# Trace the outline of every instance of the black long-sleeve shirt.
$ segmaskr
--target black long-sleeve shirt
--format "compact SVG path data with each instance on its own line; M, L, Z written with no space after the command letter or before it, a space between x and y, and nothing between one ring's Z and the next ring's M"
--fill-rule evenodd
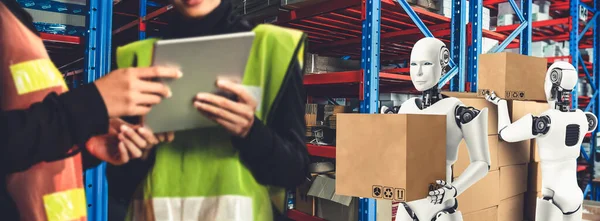
M239 150L241 159L250 170L260 184L292 188L302 183L308 173L309 158L304 139L305 127L304 119L305 101L303 83L303 76L300 64L295 60L290 66L280 92L273 105L267 124L256 118L249 133L246 138L236 138L232 140L233 146ZM182 38L250 31L254 28L250 23L232 14L232 6L229 0L222 0L221 4L212 12L201 20L191 20L178 16L170 19L168 35L163 38ZM144 161L139 160L119 167L108 166L107 175L109 180L111 200L119 201L119 203L114 202L109 205L109 217L120 219L123 211L133 193L150 168L153 164L152 160Z
M93 83L60 95L54 93L47 95L43 101L31 105L29 109L24 110L4 111L0 113L0 212L3 220L19 220L19 215L12 200L8 194L6 187L6 174L23 171L37 163L44 161L50 161L64 158L74 145L83 143L93 136L103 134L108 131L108 115L105 104L99 92ZM15 0L0 0L23 24L33 32L37 34L32 22L31 16L21 8Z

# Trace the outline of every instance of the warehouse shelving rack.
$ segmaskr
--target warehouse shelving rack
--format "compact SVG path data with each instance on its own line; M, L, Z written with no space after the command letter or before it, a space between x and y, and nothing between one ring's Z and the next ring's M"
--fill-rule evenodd
M454 91L476 91L477 74L477 60L481 51L481 36L503 41L495 51L501 51L512 42L517 44L526 55L531 41L530 14L531 1L523 1L525 13L518 13L523 23L514 31L507 35L481 29L481 4L470 4L471 38L467 40L466 17L462 12L466 11L466 0L455 0L452 6L453 18L447 18L418 7L412 7L404 0L393 1L389 0L376 1L370 0L341 1L331 0L312 7L294 10L279 15L277 23L293 28L300 29L308 33L311 46L310 50L321 55L360 57L363 70L352 72L341 72L305 76L305 81L310 96L346 96L350 95L339 90L340 85L348 86L351 82L358 90L351 91L361 99L360 113L376 113L378 109L379 92L395 90L389 87L412 86L407 68L402 68L380 71L380 60L394 61L407 59L413 44L423 36L438 38L451 45L452 68L442 79L439 85L440 89L450 83L450 89ZM359 210L359 221L376 221L376 201L372 199L360 199ZM335 158L335 147L307 144L309 153L314 156ZM298 220L322 220L291 209L287 214L292 218ZM516 3L512 1L513 9L517 8ZM521 38L517 40L517 34L521 34ZM360 48L361 54L357 54Z
M334 56L349 56L355 59L361 58L362 70L305 76L304 81L311 96L354 96L362 99L360 111L364 113L376 113L379 92L410 92L410 79L407 68L388 69L380 71L379 61L406 61L413 43L423 36L434 36L450 44L453 69L448 72L440 85L454 91L477 91L477 61L481 52L481 37L487 37L503 42L493 52L501 51L505 48L520 48L521 54L530 54L529 49L532 41L549 40L570 40L571 50L567 59L580 69L592 85L594 96L580 101L590 101L585 108L600 116L600 96L598 96L600 63L598 50L600 46L599 21L600 2L589 0L552 0L551 10L561 18L531 23L531 0L522 1L522 10L516 10L522 24L500 27L496 31L482 30L480 26L482 11L481 5L491 6L507 0L479 0L479 4L470 4L469 15L465 16L466 0L453 0L452 18L447 18L418 7L412 7L404 0L329 0L314 6L283 12L278 15L278 24L303 30L308 33L312 52ZM60 48L85 45L86 52L84 82L92 82L110 70L111 36L138 26L138 40L146 37L146 22L162 23L155 18L173 9L171 5L166 4L147 14L146 5L152 4L146 0L140 0L138 15L115 11L114 16L133 17L137 19L112 30L112 1L88 0L88 38L41 33L47 45L56 45ZM107 220L107 187L104 175L105 164L86 172L86 187L89 220ZM375 214L376 204L374 200L360 199L360 221L376 220ZM308 149L311 155L331 158L335 158L335 147L309 145ZM594 59L593 64L583 62L578 48L593 47ZM580 6L584 7L593 15L587 24L581 24L578 20ZM292 210L288 214L296 220L323 220ZM598 199L590 182L585 191L592 199ZM587 155L582 151L593 171L594 154ZM596 152L596 139L592 139L592 153ZM510 0L513 9L517 9L516 2ZM550 62L565 58L548 58ZM578 100L573 101L574 108L578 106ZM466 25L466 16L472 21ZM591 137L597 138L596 130ZM578 97L574 90L574 99Z

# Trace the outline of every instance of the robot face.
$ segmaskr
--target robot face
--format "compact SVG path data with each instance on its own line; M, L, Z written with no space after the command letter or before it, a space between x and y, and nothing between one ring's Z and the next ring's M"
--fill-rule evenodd
M574 67L568 62L558 61L551 65L547 72L544 87L545 91L547 100L550 101L562 100L563 99L558 97L568 96L569 92L573 90L576 85L578 81L578 74Z
M410 74L413 84L417 90L424 91L436 86L442 75L443 69L449 59L448 51L443 42L434 38L424 38L416 42L411 52L410 65Z

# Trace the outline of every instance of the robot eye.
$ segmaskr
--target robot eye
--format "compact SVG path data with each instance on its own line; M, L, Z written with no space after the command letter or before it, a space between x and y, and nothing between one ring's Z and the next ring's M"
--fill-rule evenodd
M417 66L417 64L413 62L409 64L411 65L409 66Z
M425 62L424 65L433 65L433 63L429 62Z

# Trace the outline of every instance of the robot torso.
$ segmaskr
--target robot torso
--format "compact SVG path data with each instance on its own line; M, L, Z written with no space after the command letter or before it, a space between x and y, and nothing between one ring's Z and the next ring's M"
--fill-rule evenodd
M571 112L563 112L554 109L550 109L542 114L542 116L547 116L550 120L548 131L543 135L537 137L536 140L538 147L541 162L554 161L559 161L573 159L577 159L580 154L580 147L585 135L588 131L588 121L585 113L580 110L578 110Z

